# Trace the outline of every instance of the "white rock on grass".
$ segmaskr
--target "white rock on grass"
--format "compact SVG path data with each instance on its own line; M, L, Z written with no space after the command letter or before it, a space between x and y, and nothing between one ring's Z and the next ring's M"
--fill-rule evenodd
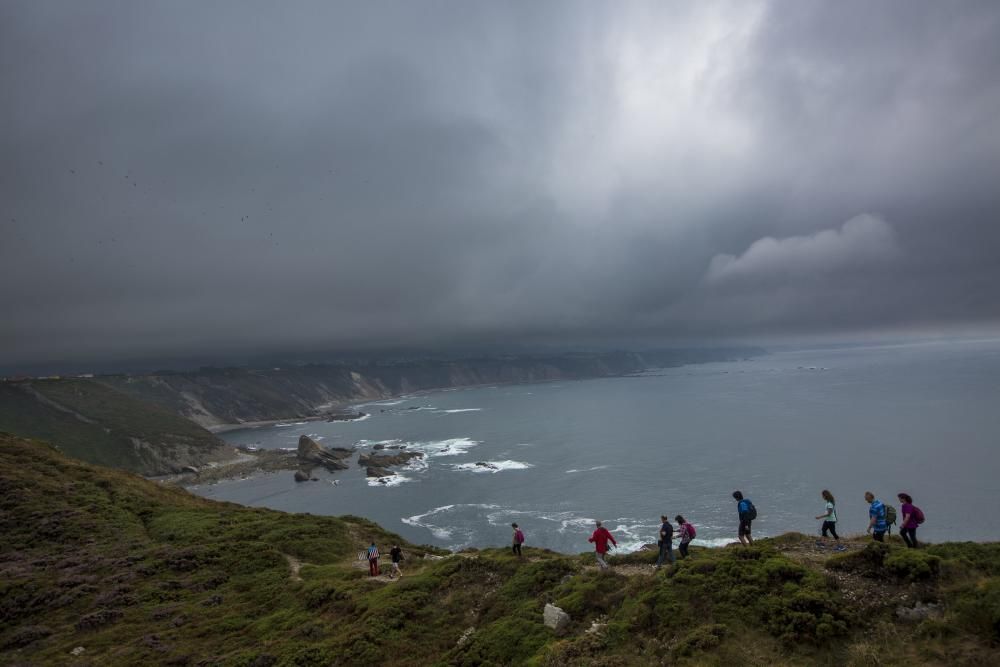
M564 633L568 628L571 622L571 617L560 608L549 603L547 603L544 608L543 617L544 624L548 627L552 629L558 634Z

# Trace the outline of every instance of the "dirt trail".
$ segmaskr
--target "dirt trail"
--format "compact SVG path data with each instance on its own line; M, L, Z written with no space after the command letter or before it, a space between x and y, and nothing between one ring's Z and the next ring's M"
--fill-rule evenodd
M302 578L300 574L302 563L298 559L291 555L287 554L282 554L288 563L290 571L289 578L295 582L301 582Z

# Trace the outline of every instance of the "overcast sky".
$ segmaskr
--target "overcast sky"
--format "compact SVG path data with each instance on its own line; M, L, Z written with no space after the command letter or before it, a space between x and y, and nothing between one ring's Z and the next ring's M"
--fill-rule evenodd
M738 340L780 336L989 328L1000 319L1000 8L997 2L489 2L7 1L0 4L0 366L50 361L459 344Z

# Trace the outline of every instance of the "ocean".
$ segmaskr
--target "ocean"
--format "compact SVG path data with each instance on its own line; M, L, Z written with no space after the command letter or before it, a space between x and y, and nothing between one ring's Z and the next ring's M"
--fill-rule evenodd
M917 537L931 541L1000 539L1000 512L994 511L1000 488L1000 339L774 351L754 359L651 370L639 376L521 385L503 385L422 393L358 406L371 416L355 422L305 422L227 432L222 437L234 444L254 444L266 448L295 447L301 433L328 445L370 451L379 442L425 453L424 459L407 466L387 485L368 478L359 466L333 475L317 469L318 482L295 483L291 470L196 487L191 490L210 498L294 512L366 516L411 541L454 549L509 545L511 521L521 524L529 545L570 553L586 551L594 519L602 519L626 551L656 540L660 514L683 515L698 528L697 545L718 546L735 540L737 521L732 491L739 488L758 507L755 536L774 536L791 530L818 534L824 487L836 495L841 535L863 533L867 525L866 489L895 506L898 491L908 492L927 517Z

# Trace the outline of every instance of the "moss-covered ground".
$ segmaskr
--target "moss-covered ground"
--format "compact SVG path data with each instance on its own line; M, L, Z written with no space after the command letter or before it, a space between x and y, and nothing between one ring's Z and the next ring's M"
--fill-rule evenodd
M68 459L43 443L0 435L0 663L16 665L289 665L422 664L469 665L823 664L827 665L998 664L1000 660L1000 544L943 544L916 551L857 542L842 556L817 556L813 538L795 535L760 541L754 548L698 549L676 567L654 571L650 552L613 558L613 572L598 573L589 554L568 556L528 547L523 560L495 549L454 554L410 544L363 518L296 515L207 501L176 488ZM406 553L403 579L370 578L356 555L373 539L385 553L397 541ZM559 637L542 624L542 609L550 601L572 615L569 629ZM929 617L903 623L895 612L919 603L934 603Z

